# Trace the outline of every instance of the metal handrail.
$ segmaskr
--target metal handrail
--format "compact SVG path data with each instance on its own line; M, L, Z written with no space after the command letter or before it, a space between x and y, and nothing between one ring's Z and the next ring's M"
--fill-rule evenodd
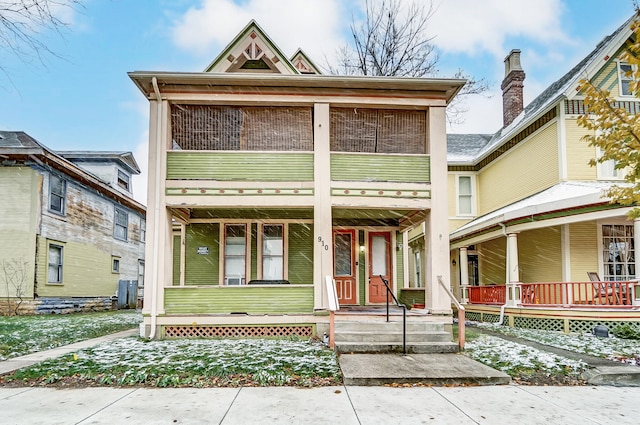
M403 309L403 355L407 355L406 344L406 305L400 303L392 291L387 280L382 277L384 276L380 275L379 276L386 288L388 295L389 293L397 306ZM389 322L389 298L387 295L386 300L386 321Z
M448 287L444 283L440 274L437 278L440 284L456 306L458 310L458 334L459 348L461 351L464 349L465 341L465 309L456 298Z

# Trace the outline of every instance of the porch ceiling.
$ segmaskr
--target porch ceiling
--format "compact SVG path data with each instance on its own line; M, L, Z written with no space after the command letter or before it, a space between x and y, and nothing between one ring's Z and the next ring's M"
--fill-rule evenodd
M193 219L279 219L313 219L313 210L302 208L289 208L285 209L281 208L199 208L190 210L190 218Z

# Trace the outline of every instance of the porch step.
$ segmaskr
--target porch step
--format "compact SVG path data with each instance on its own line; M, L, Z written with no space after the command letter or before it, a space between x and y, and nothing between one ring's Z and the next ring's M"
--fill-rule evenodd
M337 353L376 353L403 352L403 322L367 321L351 321L336 321L334 330L335 348ZM406 323L406 347L408 353L452 353L458 351L458 344L453 342L451 333L445 330L444 323L432 322L410 322Z

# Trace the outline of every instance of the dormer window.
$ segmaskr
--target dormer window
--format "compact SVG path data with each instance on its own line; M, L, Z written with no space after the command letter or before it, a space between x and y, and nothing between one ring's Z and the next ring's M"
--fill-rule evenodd
M628 63L623 62L619 62L618 65L619 74L620 90L620 96L632 96L633 94L630 87L630 84L633 80L633 72L634 70L632 65Z
M117 181L118 186L122 188L127 191L130 191L130 176L120 170L118 170L118 174Z

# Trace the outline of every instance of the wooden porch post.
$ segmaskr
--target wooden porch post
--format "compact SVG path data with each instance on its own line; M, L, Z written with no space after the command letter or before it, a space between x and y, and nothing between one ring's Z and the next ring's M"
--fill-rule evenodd
M467 247L461 247L459 250L459 258L460 276L461 274L460 283L460 293L459 295L461 304L467 304L468 302L469 280Z
M507 270L507 283L506 287L507 293L507 297L506 302L508 306L515 306L521 303L521 297L520 290L518 253L517 238L517 233L512 232L507 234L507 256L506 260Z
M330 142L329 124L330 126L329 104L314 104L314 111L314 228L313 272L314 282L314 310L327 309L327 296L324 283L327 275L333 277L332 217L331 202Z

